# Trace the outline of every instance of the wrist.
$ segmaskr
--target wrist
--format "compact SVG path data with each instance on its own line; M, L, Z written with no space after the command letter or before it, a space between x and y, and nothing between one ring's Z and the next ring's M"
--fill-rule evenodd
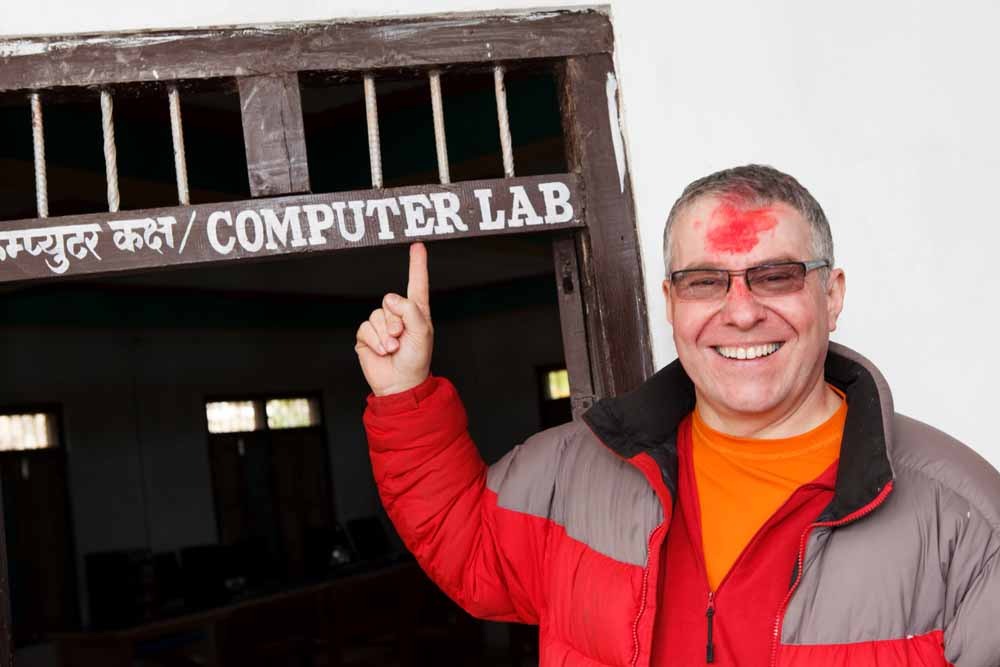
M407 392L423 385L431 378L429 373L421 377L390 385L376 389L372 388L372 393L378 397L387 397Z

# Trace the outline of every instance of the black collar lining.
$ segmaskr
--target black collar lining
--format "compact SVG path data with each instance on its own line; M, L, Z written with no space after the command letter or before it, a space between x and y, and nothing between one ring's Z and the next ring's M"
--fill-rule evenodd
M658 463L665 485L676 496L677 463L676 432L681 421L694 409L695 399L693 384L678 360L659 371L636 389L619 397L601 400L582 417L596 435L619 456L629 459L641 453L649 453ZM893 476L888 454L887 434L883 420L883 400L874 374L859 362L831 349L826 358L825 379L846 394L849 408L843 436L834 499L820 517L820 521L837 521L863 508L874 500Z

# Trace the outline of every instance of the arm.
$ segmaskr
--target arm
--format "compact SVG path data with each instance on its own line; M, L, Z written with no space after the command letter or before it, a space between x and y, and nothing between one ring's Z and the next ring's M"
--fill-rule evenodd
M501 508L497 503L499 487L491 489L487 481L488 471L466 429L466 415L454 387L445 379L432 377L411 390L385 397L370 396L365 418L372 464L381 499L400 536L430 577L452 598L472 615L495 620L538 622L543 548L549 524L543 519Z
M365 420L376 483L387 512L407 546L442 589L470 613L489 618L537 622L544 536L548 525L544 519L498 508L496 488L490 489L488 471L466 430L466 415L454 387L445 380L428 376L433 342L426 251L421 243L411 245L407 297L387 293L378 309L358 328L356 349L365 377L372 389Z
M1000 616L1000 549L994 548L991 554L983 560L981 566L972 571L949 573L949 579L966 573L967 577L962 588L958 607L945 629L944 640L946 658L957 667L1000 667L1000 635L997 631L997 620ZM965 569L952 567L953 571ZM990 553L987 548L982 553Z

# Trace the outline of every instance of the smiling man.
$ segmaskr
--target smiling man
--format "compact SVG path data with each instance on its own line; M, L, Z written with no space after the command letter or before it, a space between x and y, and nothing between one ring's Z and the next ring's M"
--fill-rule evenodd
M835 266L830 228L819 204L795 179L769 167L749 165L712 174L689 185L670 211L664 234L666 273L663 289L679 358L626 396L602 400L579 421L536 434L492 466L484 465L466 431L465 414L453 385L429 374L433 338L425 249L412 246L407 298L391 293L358 331L356 350L372 391L365 417L375 475L384 504L405 542L431 577L470 613L487 618L540 624L540 665L910 666L1000 666L1000 476L973 452L937 430L895 413L887 384L873 365L856 352L828 342L844 303L845 275Z

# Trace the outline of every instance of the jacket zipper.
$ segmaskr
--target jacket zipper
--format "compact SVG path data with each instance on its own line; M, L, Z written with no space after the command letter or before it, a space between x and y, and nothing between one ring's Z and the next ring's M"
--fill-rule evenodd
M639 650L640 646L638 628L646 606L648 590L649 565L651 561L652 553L652 546L655 541L656 536L666 523L661 523L651 532L647 544L646 565L643 570L642 590L639 609L633 623L632 633L633 635L633 654L631 662L631 667L636 667L639 657Z
M775 620L772 638L772 645L770 667L777 667L777 654L784 616L787 607L803 576L804 559L807 540L813 529L823 527L839 527L860 519L877 509L886 500L892 489L894 482L890 481L869 504L837 521L817 522L808 526L801 535L796 564L797 575L795 580L785 597L780 607Z
M708 606L706 610L707 630L706 663L710 664L714 663L713 623L713 618L715 613L714 602L714 592L710 591L709 593Z
M714 619L717 612L715 604L716 593L725 585L733 571L737 569L744 559L746 554L751 551L762 538L761 537L771 522L770 517L756 532L740 553L730 568L719 582L714 591L710 589L708 596L708 605L706 611L707 638L706 649L706 664L713 664L715 655L714 638ZM708 581L707 566L705 562L703 549L696 549L696 562L700 565L706 586L709 586ZM792 497L788 497L775 512L775 515L782 510Z

